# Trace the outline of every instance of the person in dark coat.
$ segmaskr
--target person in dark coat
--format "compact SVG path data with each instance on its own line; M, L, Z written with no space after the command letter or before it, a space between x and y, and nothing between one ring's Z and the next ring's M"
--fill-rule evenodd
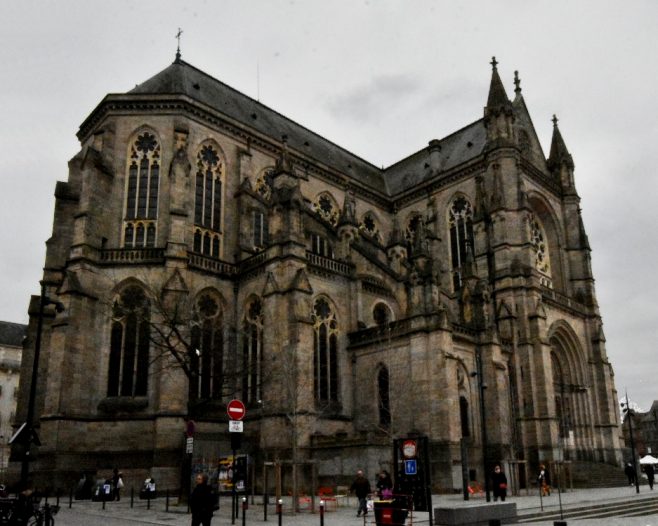
M644 469L647 476L648 482L649 485L651 490L653 489L655 472L654 466L651 464L647 464Z
M358 518L363 512L364 516L368 514L366 498L371 492L370 482L365 478L362 470L358 470L357 475L351 486L350 490L355 493L359 503L357 513Z
M493 489L494 503L500 498L503 503L506 499L507 489L507 479L505 474L502 470L500 465L496 465L492 474L491 473L491 478Z
M192 514L192 519L191 526L210 526L213 513L215 499L211 488L208 483L208 476L205 474L198 474L196 477L196 485L191 494L190 499L190 507Z
M636 475L634 467L632 463L633 462L628 462L625 467L624 471L628 479L629 483L629 485L634 485L635 483L635 477Z
M120 494L121 490L124 486L123 477L122 473L116 467L113 471L112 484L113 488L114 500L120 501Z
M392 496L393 482L391 477L389 473L384 469L379 475L376 484L377 493L380 499L390 499Z

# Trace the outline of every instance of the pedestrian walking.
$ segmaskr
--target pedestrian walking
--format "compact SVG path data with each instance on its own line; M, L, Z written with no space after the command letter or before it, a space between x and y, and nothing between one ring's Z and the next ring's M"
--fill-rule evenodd
M358 500L358 504L357 517L360 517L362 512L364 516L368 513L366 500L371 491L370 483L364 475L362 470L358 470L356 477L351 486L350 490L355 493Z
M190 507L192 514L191 526L210 526L213 514L215 501L212 489L208 483L208 476L205 474L198 474L195 479L196 485L191 494L190 499Z
M499 497L503 503L506 499L507 489L507 478L500 465L496 465L492 474L491 479L493 487L493 491L494 501L495 503Z
M116 467L113 471L112 483L113 491L113 497L115 501L120 501L120 494L121 490L124 486L123 476L121 472Z
M655 471L654 466L651 464L647 464L645 467L645 472L647 476L649 486L651 490L653 490Z
M546 465L540 464L540 471L537 480L540 487L541 495L544 496L550 496L550 479L548 471L545 466Z

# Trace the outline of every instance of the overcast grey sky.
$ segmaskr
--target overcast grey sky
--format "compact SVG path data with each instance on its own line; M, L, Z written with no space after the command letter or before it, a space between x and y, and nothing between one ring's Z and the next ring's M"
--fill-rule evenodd
M3 292L0 304L0 320L26 323L29 295L38 293L46 241L51 233L55 182L67 179L67 162L79 149L75 134L79 125L107 93L127 91L170 64L175 56L177 27L183 28L181 47L184 60L377 165L388 165L481 117L490 81L490 56L495 55L509 95L513 95L513 71L518 68L524 96L545 152L549 151L553 112L558 115L561 132L576 164L576 183L593 254L593 267L610 358L616 372L616 386L646 409L657 395L658 371L656 240L657 151L658 127L657 95L658 1L579 1L283 1L59 1L0 1L0 117L0 214L0 282Z

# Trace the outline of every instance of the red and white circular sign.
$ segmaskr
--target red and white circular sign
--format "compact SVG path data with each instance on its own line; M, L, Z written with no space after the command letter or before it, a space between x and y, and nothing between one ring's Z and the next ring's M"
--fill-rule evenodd
M246 413L246 409L244 403L238 399L234 399L229 402L227 406L227 412L229 419L234 420L242 420Z
M403 455L407 458L411 458L416 456L417 447L416 442L417 441L411 440L405 440L402 447Z

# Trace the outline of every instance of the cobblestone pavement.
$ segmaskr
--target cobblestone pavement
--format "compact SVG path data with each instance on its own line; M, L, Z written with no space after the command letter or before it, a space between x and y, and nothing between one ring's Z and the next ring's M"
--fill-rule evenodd
M68 509L68 499L60 502L61 510L55 518L57 526L109 526L156 525L189 526L191 518L187 511L172 504L169 511L165 511L165 498L153 500L149 511L145 501L136 500L132 509L128 498L120 502L108 502L104 511L101 503L86 501L73 501L72 508ZM633 488L616 488L576 490L561 494L564 509L580 505L613 502L617 500L644 498L653 494L645 486L637 497ZM324 526L374 526L374 518L371 512L366 519L356 517L356 503L354 498L347 498L338 509L328 509L324 516ZM658 526L658 514L643 517L590 519L566 519L569 526ZM290 500L284 502L283 526L320 526L321 520L319 513L303 512L294 515L290 513ZM256 497L255 504L249 504L245 524L267 524L278 525L278 519L273 505L268 507L268 521L264 522L263 508L260 498ZM434 495L433 507L466 506L483 502L485 498L478 496L465 503L459 495ZM539 497L535 494L512 497L507 500L517 503L519 512L540 511ZM213 520L213 526L226 526L231 524L230 501L228 497L222 497L220 510ZM554 492L551 496L543 499L544 511L549 512L559 510L558 495ZM429 513L414 513L413 524L429 525ZM530 523L535 526L553 526L553 519L547 521ZM243 524L241 514L234 522L238 526ZM333 503L327 503L327 508L333 508Z

